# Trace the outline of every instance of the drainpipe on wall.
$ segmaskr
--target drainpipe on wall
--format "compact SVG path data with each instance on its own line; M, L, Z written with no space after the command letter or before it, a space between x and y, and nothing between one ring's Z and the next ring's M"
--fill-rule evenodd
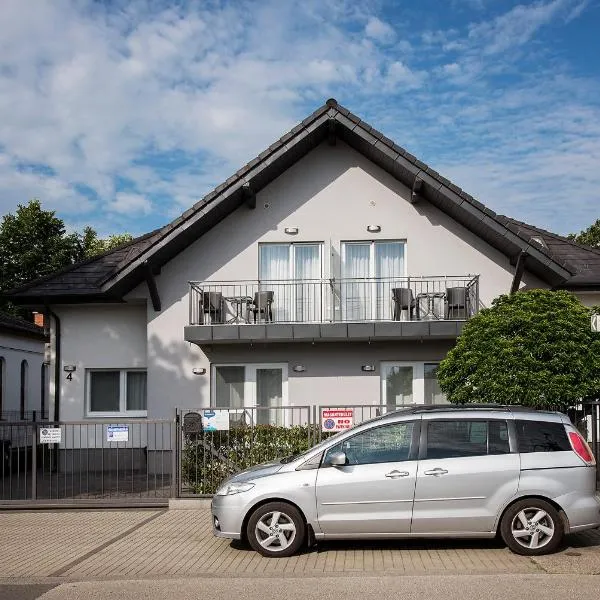
M46 313L54 319L55 325L55 353L54 376L54 421L58 422L60 418L60 390L61 372L60 368L61 362L61 339L60 318L48 307L46 307Z

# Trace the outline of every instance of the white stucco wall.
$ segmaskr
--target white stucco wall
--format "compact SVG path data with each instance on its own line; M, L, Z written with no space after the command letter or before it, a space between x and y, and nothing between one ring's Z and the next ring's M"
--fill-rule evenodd
M27 361L27 377L25 401L25 411L41 410L42 378L41 370L44 359L44 342L14 333L0 332L0 366L3 370L2 375L2 404L0 411L20 411L21 387L21 364L23 360ZM46 390L46 403L48 403L48 394Z
M576 292L575 295L585 306L591 307L596 306L600 306L600 292Z
M210 376L192 375L193 367L205 367L210 374L210 364L214 359L195 346L183 341L183 327L188 321L188 281L257 279L258 275L258 243L263 242L323 242L326 253L340 254L341 241L381 239L406 239L407 275L457 275L480 274L480 299L488 305L494 297L509 290L514 270L507 258L425 201L414 205L408 203L409 190L358 153L340 142L336 147L322 145L304 158L257 195L257 209L240 208L166 265L156 279L163 310L157 314L147 302L148 398L149 414L156 418L171 417L175 407L208 405L210 395ZM324 345L323 354L315 355L315 364L330 364L332 374L321 378L298 378L298 384L290 381L290 401L304 404L313 392L327 395L331 385L344 386L350 395L349 399L359 403L364 394L373 393L373 379L363 375L333 375L335 361L339 361L339 354L329 354ZM246 346L231 349L230 353L244 353L246 362L259 362L261 354L257 348ZM523 279L523 286L547 287L527 272ZM399 352L392 343L385 351L386 360L400 360ZM147 288L143 285L129 294L129 298L147 298ZM288 345L284 355L278 355L277 362L286 361L298 346ZM366 231L368 224L381 225L381 233L373 234ZM284 233L285 227L299 227L298 235L291 236ZM329 276L330 262L325 256L324 275ZM404 349L402 359L408 360L411 352ZM407 347L418 353L418 342Z
M143 368L147 366L146 331L146 308L144 304L127 305L123 304L102 305L61 306L54 309L60 320L61 327L60 402L60 418L64 421L78 421L87 417L85 406L86 381L85 370L95 368L112 369ZM77 369L72 374L72 380L67 380L67 373L63 370L65 365L74 365ZM55 355L53 334L53 361ZM52 387L54 384L54 377L52 372Z

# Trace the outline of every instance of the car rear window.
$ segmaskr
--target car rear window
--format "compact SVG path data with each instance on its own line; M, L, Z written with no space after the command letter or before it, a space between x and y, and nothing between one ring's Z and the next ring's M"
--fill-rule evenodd
M570 451L571 447L566 432L564 425L562 423L538 421L520 420L515 420L519 453L546 452Z

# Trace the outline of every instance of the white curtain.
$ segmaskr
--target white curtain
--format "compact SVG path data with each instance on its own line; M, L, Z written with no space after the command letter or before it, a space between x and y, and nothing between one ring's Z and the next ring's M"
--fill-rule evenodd
M261 280L260 291L273 291L274 297L272 309L274 322L284 322L289 320L290 310L292 304L290 292L290 285L283 282L289 281L291 275L290 262L290 244L264 244L259 247L259 279Z
M375 271L374 276L377 280L376 287L376 318L379 320L388 320L392 318L393 312L392 289L398 287L403 287L406 285L402 280L404 273L404 242L374 242L374 263Z
M369 300L370 296L369 287L371 242L367 243L344 243L342 277L346 280L352 279L356 281L347 281L343 283L342 306L342 318L347 321L372 319Z
M312 245L302 244L293 246L294 261L295 297L295 320L299 322L318 322L322 320L322 304L321 279L322 275L321 252L321 246L316 244Z
M256 370L256 389L257 405L259 408L257 416L257 423L262 424L279 425L283 425L283 412L276 407L282 407L282 370L279 368L267 369L260 368ZM273 410L263 410L268 408Z

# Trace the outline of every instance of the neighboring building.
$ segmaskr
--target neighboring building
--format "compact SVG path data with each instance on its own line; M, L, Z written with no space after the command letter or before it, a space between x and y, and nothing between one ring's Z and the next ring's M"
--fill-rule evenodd
M600 304L600 252L503 216L499 216L341 106L332 99L172 223L115 250L25 286L11 295L14 301L45 311L51 322L52 389L59 389L58 417L67 421L108 417L173 418L176 408L211 407L387 404L391 406L444 401L436 381L436 366L456 341L466 319L500 295L520 286L573 290L585 304ZM273 409L260 419L277 423L279 413ZM39 371L41 360L29 369Z
M44 362L45 344L49 340L42 327L21 319L0 313L0 420L11 421L41 419L48 414L48 389L47 366Z

